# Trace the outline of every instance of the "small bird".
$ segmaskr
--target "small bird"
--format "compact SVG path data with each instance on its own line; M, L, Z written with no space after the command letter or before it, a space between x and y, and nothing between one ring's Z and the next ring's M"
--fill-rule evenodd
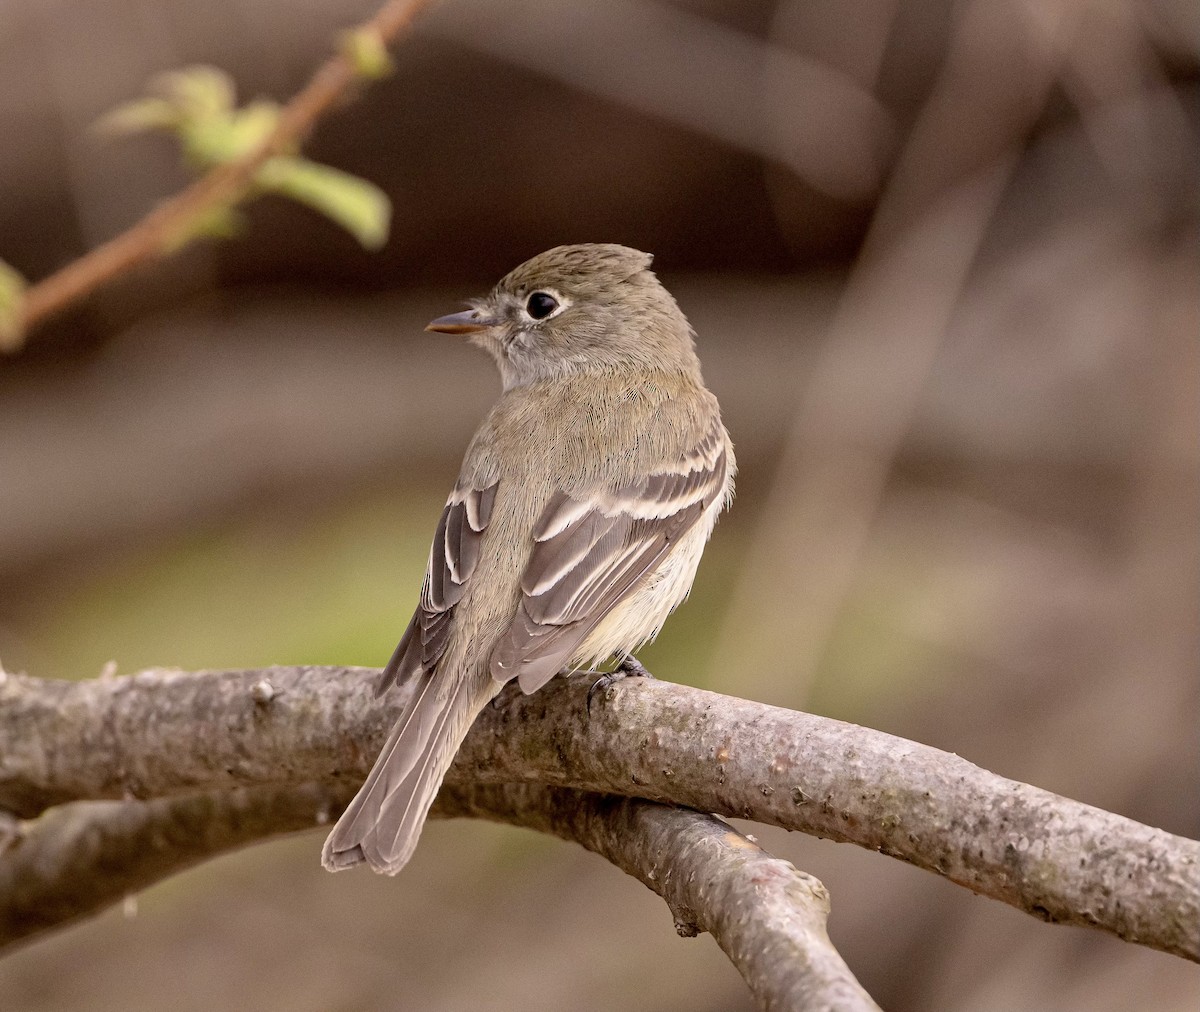
M418 606L378 684L379 695L397 683L412 683L411 698L367 779L323 845L323 865L334 872L365 861L377 872L395 875L411 857L429 809L457 750L478 713L512 680L530 694L558 674L618 659L617 676L645 673L632 652L655 637L668 616L686 597L717 516L732 498L735 460L716 398L704 386L691 327L674 300L649 269L651 255L613 243L557 246L514 269L470 309L433 320L426 330L465 336L495 357L504 391L474 435L434 535Z

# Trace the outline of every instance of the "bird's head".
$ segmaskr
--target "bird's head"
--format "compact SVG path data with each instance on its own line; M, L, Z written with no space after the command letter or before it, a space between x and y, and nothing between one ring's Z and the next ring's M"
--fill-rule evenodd
M486 297L470 301L470 309L433 320L425 329L442 333L463 334L493 355L497 362L506 389L545 379L593 371L618 372L626 370L688 372L698 369L691 329L674 300L649 269L651 255L616 244L579 244L556 247L529 260L506 275Z

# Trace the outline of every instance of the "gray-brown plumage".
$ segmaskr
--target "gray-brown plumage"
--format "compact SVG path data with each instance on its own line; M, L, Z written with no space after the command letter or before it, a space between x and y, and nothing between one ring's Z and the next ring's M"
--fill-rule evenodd
M651 256L616 244L586 244L553 248L515 269L470 310L434 320L427 329L465 335L494 355L505 390L474 436L434 537L419 604L379 683L380 693L399 682L413 682L414 696L363 786L330 835L323 851L324 866L335 871L364 861L377 871L395 874L410 857L436 791L474 717L512 678L531 693L559 672L624 656L655 636L668 615L686 596L716 517L732 496L734 456L715 398L704 387L689 325L673 299L649 269Z

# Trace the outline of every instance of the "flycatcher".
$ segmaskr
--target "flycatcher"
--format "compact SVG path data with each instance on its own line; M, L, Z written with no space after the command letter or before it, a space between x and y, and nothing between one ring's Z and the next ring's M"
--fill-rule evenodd
M323 864L334 871L365 861L376 871L394 875L408 861L442 779L476 715L513 678L529 694L557 674L617 658L625 671L642 672L631 653L657 634L669 614L688 595L701 555L718 515L732 498L735 456L715 398L704 386L690 324L649 268L652 256L617 244L581 244L554 248L517 267L471 309L433 320L427 330L466 336L496 358L504 391L474 436L436 530L416 612L382 674L379 693L400 682L412 683L412 697L368 777L324 844Z

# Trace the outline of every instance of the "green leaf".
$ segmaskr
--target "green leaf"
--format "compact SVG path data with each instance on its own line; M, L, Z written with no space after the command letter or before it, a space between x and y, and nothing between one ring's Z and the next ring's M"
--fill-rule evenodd
M151 83L152 96L121 105L98 124L113 133L165 128L178 136L186 161L200 171L241 159L258 149L277 126L282 108L272 101L258 100L236 109L234 80L222 70L208 66L196 66L164 74ZM254 177L255 189L279 193L319 211L353 234L364 247L377 250L387 241L392 207L381 189L362 179L292 154L291 147L267 161ZM370 78L384 75L391 65L379 33L362 29L342 37L343 49L359 74ZM241 231L242 221L230 207L222 207L194 218L170 237L166 247L173 251L200 235L227 237Z
M126 135L153 130L175 130L180 124L180 115L177 107L163 98L151 97L129 101L118 106L102 116L92 127L98 132L111 135Z
M245 217L234 208L227 206L217 206L205 210L193 217L186 225L170 236L164 244L164 252L175 252L195 239L204 237L223 239L233 238L242 233L246 226Z
M151 92L161 97L180 111L182 116L200 120L229 116L235 106L236 93L234 79L226 72L216 67L205 65L197 65L165 73L155 78L150 87Z
M390 225L391 207L389 199L380 188L365 180L333 168L298 157L282 156L270 159L255 179L262 189L281 194L317 210L347 230L367 249L379 249L387 240Z
M3 261L0 261L0 351L14 352L23 344L22 305L27 283L20 273Z
M181 124L179 132L186 155L191 162L201 168L207 168L240 158L261 144L277 125L280 109L275 102L258 100L239 110L185 121Z
M394 65L378 30L370 26L343 33L340 37L340 47L342 52L348 59L359 76L369 79L381 79L393 71Z
M278 119L278 108L274 103L256 102L241 110L234 109L235 93L232 77L219 69L202 65L174 71L159 76L150 84L151 95L121 105L97 121L96 128L106 133L125 134L155 129L167 130L179 135L186 158L198 167L207 168L239 156L268 133Z

